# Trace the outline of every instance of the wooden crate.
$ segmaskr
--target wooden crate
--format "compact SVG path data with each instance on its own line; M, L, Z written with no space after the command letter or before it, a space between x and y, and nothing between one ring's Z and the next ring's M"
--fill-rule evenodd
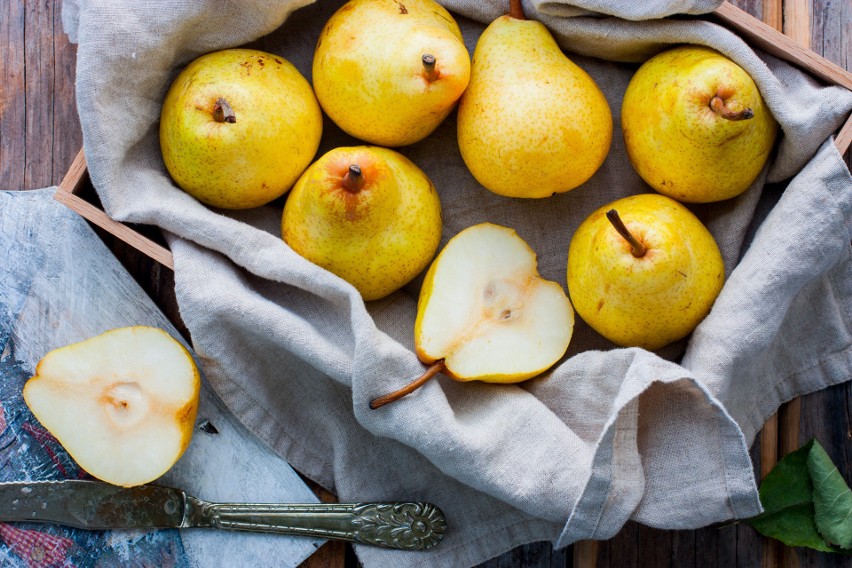
M852 91L852 74L797 42L794 38L786 35L726 1L706 19L725 26L754 47L788 62L827 84L838 85ZM88 220L162 265L174 269L173 257L168 249L125 224L110 219L103 210L81 197L88 178L84 153L81 149L60 184L54 198ZM761 435L761 470L764 475L775 463L778 456L779 425L776 417L771 417ZM595 567L600 542L582 541L573 546L573 566L580 568ZM842 155L852 146L852 114L835 134L835 145ZM761 566L777 566L784 555L776 542L765 538ZM773 9L776 13L767 17L769 21L777 20L777 28L781 27L780 3L764 2L764 10ZM786 421L779 429L797 430L799 418L797 409L792 419ZM344 556L340 550L334 553L324 549L326 553L315 565L322 565L325 557ZM809 37L810 30L793 30L793 36ZM333 500L335 496L325 493L323 501ZM788 431L787 438L796 439Z

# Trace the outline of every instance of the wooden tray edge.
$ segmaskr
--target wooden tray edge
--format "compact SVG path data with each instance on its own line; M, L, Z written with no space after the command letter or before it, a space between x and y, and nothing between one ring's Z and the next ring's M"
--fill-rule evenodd
M169 250L146 237L124 224L110 218L105 212L79 197L77 194L87 174L87 168L84 153L81 148L54 195L54 199L61 203L96 225L102 228L159 263L173 270L174 266L173 255Z

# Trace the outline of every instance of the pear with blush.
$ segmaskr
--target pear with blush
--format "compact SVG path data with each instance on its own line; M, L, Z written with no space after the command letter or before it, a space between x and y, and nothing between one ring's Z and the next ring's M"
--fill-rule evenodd
M438 247L442 229L440 201L432 182L416 165L397 152L385 148L361 146L337 148L327 153L309 167L294 186L285 205L282 220L282 238L295 252L351 283L360 293L364 300L375 300L388 295L403 286L425 269Z
M392 147L412 144L428 136L455 107L470 79L470 57L462 39L461 31L449 12L433 0L351 0L341 7L327 22L319 37L313 60L313 86L322 108L337 125L352 136L373 144Z

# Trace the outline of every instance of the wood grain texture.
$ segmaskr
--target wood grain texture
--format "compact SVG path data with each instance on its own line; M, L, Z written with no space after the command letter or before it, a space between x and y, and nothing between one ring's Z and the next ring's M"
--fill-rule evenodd
M174 337L179 337L168 318L159 311L82 218L54 201L50 190L23 192L0 192L0 250L8 251L0 270L0 312L10 317L3 323L12 333L0 333L0 352L32 373L38 361L47 351L97 335L105 330L132 325L146 325L161 328ZM157 482L180 488L195 496L215 502L317 502L311 492L288 464L247 431L217 398L207 383L203 380L193 440L179 461ZM205 567L214 565L293 566L320 546L320 540L257 534L247 535L226 531L183 531L178 537L183 547L169 559L174 566ZM88 560L75 565L116 565L97 548L85 551ZM21 560L11 564L0 561L3 566L42 566ZM30 479L33 472L28 469L17 473ZM139 565L153 565L149 558L142 557ZM129 538L128 550L133 552L133 537ZM60 477L77 477L68 471ZM114 540L126 539L118 532Z
M0 3L0 54L0 86L0 164L0 189L25 189L24 174L26 166L26 117L25 58L25 7L23 1L14 0Z

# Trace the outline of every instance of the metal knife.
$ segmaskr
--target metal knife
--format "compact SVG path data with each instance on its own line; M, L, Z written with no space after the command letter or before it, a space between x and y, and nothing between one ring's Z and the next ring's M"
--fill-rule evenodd
M425 550L437 544L442 538L446 529L445 517L437 506L424 502L393 502L342 504L276 504L212 503L193 497L178 489L149 485L127 488L96 481L66 480L64 481L0 482L0 521L50 522L85 529L213 528L343 540L357 543L404 550Z

